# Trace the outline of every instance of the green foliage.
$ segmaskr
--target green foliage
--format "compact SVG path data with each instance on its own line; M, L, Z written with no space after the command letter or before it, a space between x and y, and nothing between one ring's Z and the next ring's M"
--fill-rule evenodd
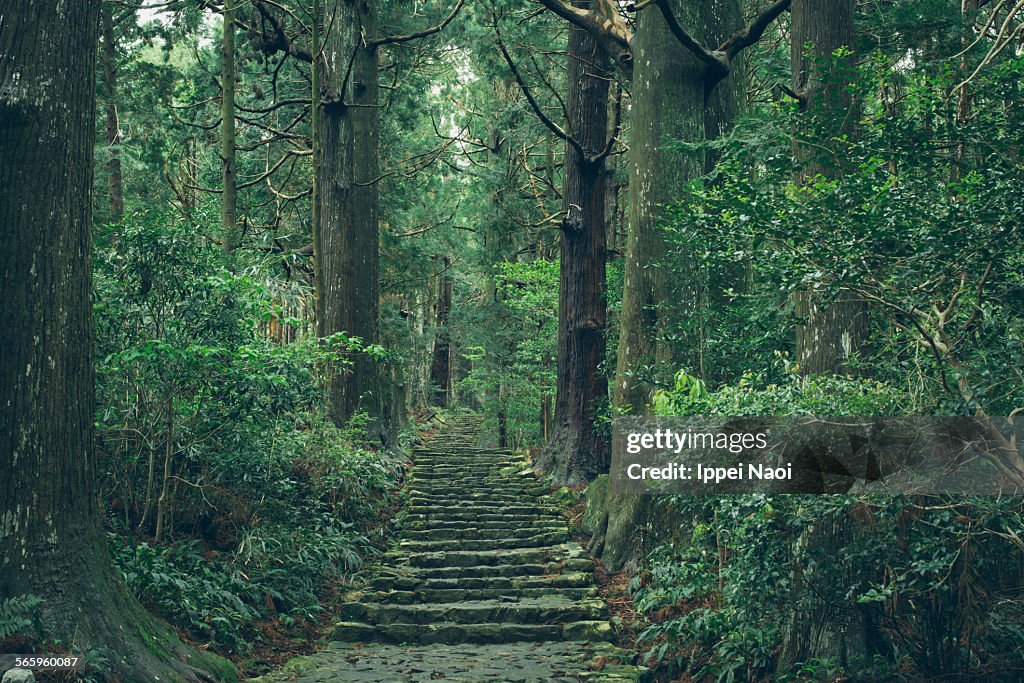
M1019 500L982 498L966 500L856 500L848 497L768 496L759 494L700 500L680 496L664 499L665 513L680 517L690 537L661 547L651 557L647 571L633 582L638 607L652 621L639 638L649 644L649 660L718 680L758 680L786 674L788 680L807 679L839 667L836 662L799 662L786 672L774 670L784 631L792 627L793 612L812 594L831 603L834 616L844 609L865 615L873 644L889 651L885 661L850 662L843 675L864 681L899 668L927 677L997 674L1012 664L1024 641L1019 593L1022 550L1011 531L1024 525L1024 511ZM810 526L834 514L850 520L854 533L840 546L816 547L799 541ZM815 579L812 584L795 580L794 566Z
M501 262L495 265L495 287L499 297L484 313L500 317L500 323L488 330L487 344L468 351L468 356L476 361L474 368L459 385L464 391L472 391L484 397L484 406L489 414L500 412L505 416L507 431L514 445L532 445L540 442L537 426L537 417L544 399L554 400L557 355L558 320L554 313L558 308L559 265L557 260L539 259L523 263Z
M748 415L752 416L791 415L900 415L905 398L901 391L874 379L831 376L801 377L794 365L781 356L774 367L761 373L745 372L736 383L724 385L710 392L702 381L682 370L677 373L673 388L655 391L653 406L656 414L693 416L712 415ZM777 382L769 382L765 376L778 377Z
M790 352L789 329L796 323L794 293L811 292L826 306L841 291L853 292L871 304L871 357L854 359L861 370L906 393L905 405L916 412L962 413L980 407L990 412L1008 411L1024 402L1018 379L1024 309L1020 295L1022 202L1018 186L1020 163L1002 150L1020 148L1020 114L1003 98L1019 96L1020 59L1010 61L972 85L976 98L987 103L966 120L957 118L956 102L941 94L954 85L955 74L894 71L884 57L865 61L853 89L865 106L857 135L819 144L829 121L781 108L756 110L719 148L722 158L714 177L694 185L690 200L668 214L667 230L674 247L668 262L685 275L675 282L678 299L674 335L683 345L680 358L704 379L734 383L747 369L761 367L772 352ZM808 178L798 176L790 146L792 130L822 157L814 160L829 173ZM969 151L956 157L944 140L961 140ZM903 93L897 104L886 99L893 92Z
M400 476L399 466L389 455L366 448L365 414L340 430L323 417L320 367L344 365L352 352L383 358L383 349L342 333L323 339L303 335L305 323L291 314L309 294L300 288L296 299L282 300L282 288L256 264L240 272L232 258L168 215L154 213L135 216L111 230L118 236L102 239L96 265L98 437L107 483L105 490L117 561L137 596L161 615L222 651L245 651L255 620L277 618L288 624L311 619L330 583L351 575L380 544L388 495Z
M647 660L673 671L716 680L818 680L842 677L865 681L896 677L900 671L929 679L944 676L1000 674L1024 644L1020 587L1024 581L1024 546L1015 530L1024 525L1024 509L1019 498L977 498L963 499L821 496L774 496L759 494L704 499L672 495L659 499L660 513L681 520L677 538L654 549L644 572L632 580L637 606L650 620L638 639L648 645ZM783 356L768 374L783 378L769 385L761 374L747 373L737 382L712 390L684 370L677 373L674 388L657 392L654 405L658 415L902 415L907 396L899 389L869 378L801 377ZM878 651L866 661L840 663L819 658L776 671L784 636L801 618L838 619L843 610L865 618L868 639ZM826 543L809 542L810 529L831 519L848 532ZM817 600L831 606L827 615L802 617L800 611Z
M43 601L39 596L28 594L8 597L0 600L0 640L19 634L29 634L38 632L38 611Z

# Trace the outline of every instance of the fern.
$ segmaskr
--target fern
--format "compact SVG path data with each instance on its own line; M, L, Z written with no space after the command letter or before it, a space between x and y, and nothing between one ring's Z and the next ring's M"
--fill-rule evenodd
M30 594L26 594L0 600L0 639L5 639L16 634L26 634L34 630L38 615L37 608L44 602L40 597Z

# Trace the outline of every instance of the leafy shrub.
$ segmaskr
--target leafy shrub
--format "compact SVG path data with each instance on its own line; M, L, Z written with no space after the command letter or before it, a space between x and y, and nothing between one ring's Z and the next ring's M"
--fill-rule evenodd
M384 350L342 333L323 340L302 335L303 322L288 317L310 293L300 285L289 288L289 301L280 303L281 286L257 264L240 272L232 258L165 214L153 213L131 217L97 255L96 300L99 451L106 474L104 490L116 560L136 595L163 616L221 651L245 651L256 620L277 618L288 624L312 617L333 582L351 575L381 543L389 496L402 471L392 456L366 447L365 416L358 416L341 430L324 417L321 369L361 352L380 359Z
M42 599L36 595L26 594L14 596L0 600L0 640L19 634L27 635L38 630L38 624L37 611L42 603Z
M1002 672L1024 645L1022 586L1024 582L1024 546L1016 530L1024 527L1024 505L1016 498L975 498L963 499L749 494L708 498L665 496L658 500L665 514L679 520L684 540L663 544L650 555L647 566L633 581L637 607L650 621L638 638L647 645L649 662L714 680L809 679L842 675L868 680L888 677L900 669L928 678ZM674 386L655 395L655 411L663 415L771 415L782 414L861 415L898 413L905 394L874 379L830 377L800 378L783 359L779 382L769 385L762 374L747 373L736 383L712 390L685 371L677 373ZM778 654L801 609L816 599L864 617L872 649L865 661L846 663L821 659L791 663L785 671L777 670ZM809 541L808 530L831 518L849 532L823 544Z

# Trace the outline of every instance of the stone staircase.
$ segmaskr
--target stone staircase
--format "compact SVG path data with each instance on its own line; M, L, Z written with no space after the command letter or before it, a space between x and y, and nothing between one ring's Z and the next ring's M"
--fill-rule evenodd
M262 683L327 683L344 682L381 683L433 681L542 683L558 680L634 683L648 679L647 668L631 665L637 653L613 646L608 610L594 586L594 564L580 545L571 541L564 516L523 461L507 451L478 447L482 419L473 415L458 417L416 451L406 491L408 500L404 519L399 521L402 541L370 570L366 588L347 594L329 643L321 652L293 659L282 668L258 680Z
M468 415L414 452L414 465L408 484L408 512L398 548L384 556L381 570L366 591L350 595L332 635L336 641L353 642L476 644L552 641L609 641L613 635L607 608L593 584L594 565L580 545L570 540L565 518L547 497L547 488L534 477L527 464L507 451L477 447L481 418Z

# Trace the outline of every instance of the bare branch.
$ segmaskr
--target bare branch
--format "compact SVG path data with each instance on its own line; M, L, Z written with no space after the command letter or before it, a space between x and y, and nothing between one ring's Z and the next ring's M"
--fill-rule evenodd
M434 34L438 33L454 20L465 4L465 0L458 0L457 4L450 14L442 21L438 24L425 30L406 35L400 36L383 37L370 41L367 46L370 50L384 45L408 42L424 38Z
M561 0L537 0L552 12L581 29L585 30L594 38L609 57L631 78L633 54L632 49L633 35L619 15L614 3L603 0L598 0L602 10L601 14L576 7Z
M725 53L730 61L736 57L741 51L753 45L759 41L770 24L784 12L790 8L791 0L777 0L756 18L749 26L735 33L719 46L717 51Z
M579 142L546 115L534 97L509 53L502 39L497 18L495 17L494 28L497 44L502 55L525 97L536 115L552 133L569 144L582 156L586 158L587 154Z

